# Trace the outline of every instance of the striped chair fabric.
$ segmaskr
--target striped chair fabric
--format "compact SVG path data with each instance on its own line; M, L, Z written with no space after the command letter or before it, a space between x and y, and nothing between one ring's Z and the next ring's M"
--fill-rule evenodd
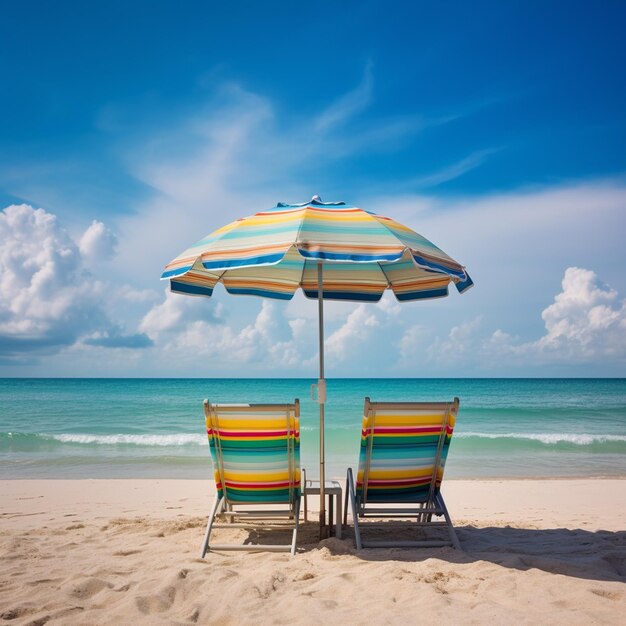
M272 503L293 505L300 498L300 441L299 410L297 402L295 404L277 405L227 405L211 404L206 411L206 426L214 468L215 480L219 497L224 496L228 502L242 504L267 504Z
M437 495L442 480L445 462L456 419L457 403L370 403L366 401L362 427L359 463L356 485L356 495L362 506L367 502L376 503L409 502L422 503ZM441 447L439 464L432 494L430 490L439 447Z

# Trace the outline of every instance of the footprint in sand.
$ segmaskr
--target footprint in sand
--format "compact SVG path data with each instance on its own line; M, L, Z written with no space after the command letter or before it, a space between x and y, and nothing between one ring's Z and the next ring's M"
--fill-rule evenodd
M264 599L268 599L280 586L285 580L283 573L273 573L268 580L266 580L264 584L254 586L254 589L257 593L260 598Z
M102 579L96 578L90 578L77 584L73 584L69 590L69 595L79 599L84 599L92 597L104 589L109 589L113 588L113 584Z
M0 618L4 620L13 620L35 612L36 610L35 608L27 607L19 607L7 610L0 614Z
M193 610L193 611L187 619L189 621L193 623L197 623L200 614L200 610L197 608Z
M139 596L134 599L138 610L144 614L159 613L169 610L174 602L176 594L176 589L173 586L167 587L157 594L148 596Z
M40 579L32 581L28 581L26 584L30 586L36 586L42 584L52 583L57 582L61 580L61 578L43 578L45 579Z
M590 592L596 595L613 601L617 601L621 599L623 595L620 591L611 591L595 588L589 590Z

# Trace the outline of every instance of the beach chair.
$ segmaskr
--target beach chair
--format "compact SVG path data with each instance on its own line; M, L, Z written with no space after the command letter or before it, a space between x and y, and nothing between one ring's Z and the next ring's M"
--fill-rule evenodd
M459 406L459 399L446 403L408 403L372 402L366 397L362 427L359 466L355 484L352 469L348 469L343 524L347 524L348 497L352 508L356 547L434 547L450 545L461 548L440 490L445 462ZM448 540L424 540L362 541L359 521L367 518L392 519L404 519L404 526L423 528L441 526L447 528ZM443 517L445 521L434 521L432 516Z
M213 463L217 494L208 521L200 558L209 550L289 551L293 556L296 546L301 496L300 459L299 402L297 398L293 404L212 404L205 400L204 405L207 431ZM282 545L240 544L210 544L211 530L220 527L264 530L281 528L292 530L291 543Z

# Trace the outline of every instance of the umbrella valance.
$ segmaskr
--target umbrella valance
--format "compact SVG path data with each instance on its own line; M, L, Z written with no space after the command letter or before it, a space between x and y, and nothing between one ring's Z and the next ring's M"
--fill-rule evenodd
M170 279L171 291L193 295L211 296L215 285L221 281L229 293L261 296L289 300L300 286L308 298L318 298L317 280L318 266L321 261L324 278L322 297L329 300L378 301L386 288L391 288L398 300L407 301L447 296L449 283L453 282L461 293L473 284L464 267L418 233L388 217L381 216L341 202L325 203L315 196L310 202L301 204L279 204L274 208L235 221L215 231L186 250L166 266L161 279Z

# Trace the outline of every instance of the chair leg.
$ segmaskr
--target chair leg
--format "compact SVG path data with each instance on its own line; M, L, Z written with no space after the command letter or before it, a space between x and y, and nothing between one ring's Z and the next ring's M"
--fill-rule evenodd
M204 558L208 549L210 535L217 511L220 504L223 504L223 498L218 495L216 495L212 510L209 516L206 530L201 550L200 558Z
M462 548L448 512L448 511L442 496L440 492L436 497L436 500L441 508L442 509L447 526L451 541L455 549L462 551Z
M301 487L301 491L304 502L304 521L307 522L308 520L308 501L306 489L307 487L306 470L303 468L301 472L302 475L301 484L304 487Z
M348 508L349 490L349 477L351 472L351 468L349 468L347 473L345 491L344 500L343 521L343 525L347 525Z
M300 499L296 502L295 519L295 525L292 536L291 551L290 550L291 556L295 555L297 536L299 525L300 503Z
M355 537L355 545L358 550L362 549L362 545L359 526L354 481L351 467L349 468L347 477L348 481L348 485L353 518Z

